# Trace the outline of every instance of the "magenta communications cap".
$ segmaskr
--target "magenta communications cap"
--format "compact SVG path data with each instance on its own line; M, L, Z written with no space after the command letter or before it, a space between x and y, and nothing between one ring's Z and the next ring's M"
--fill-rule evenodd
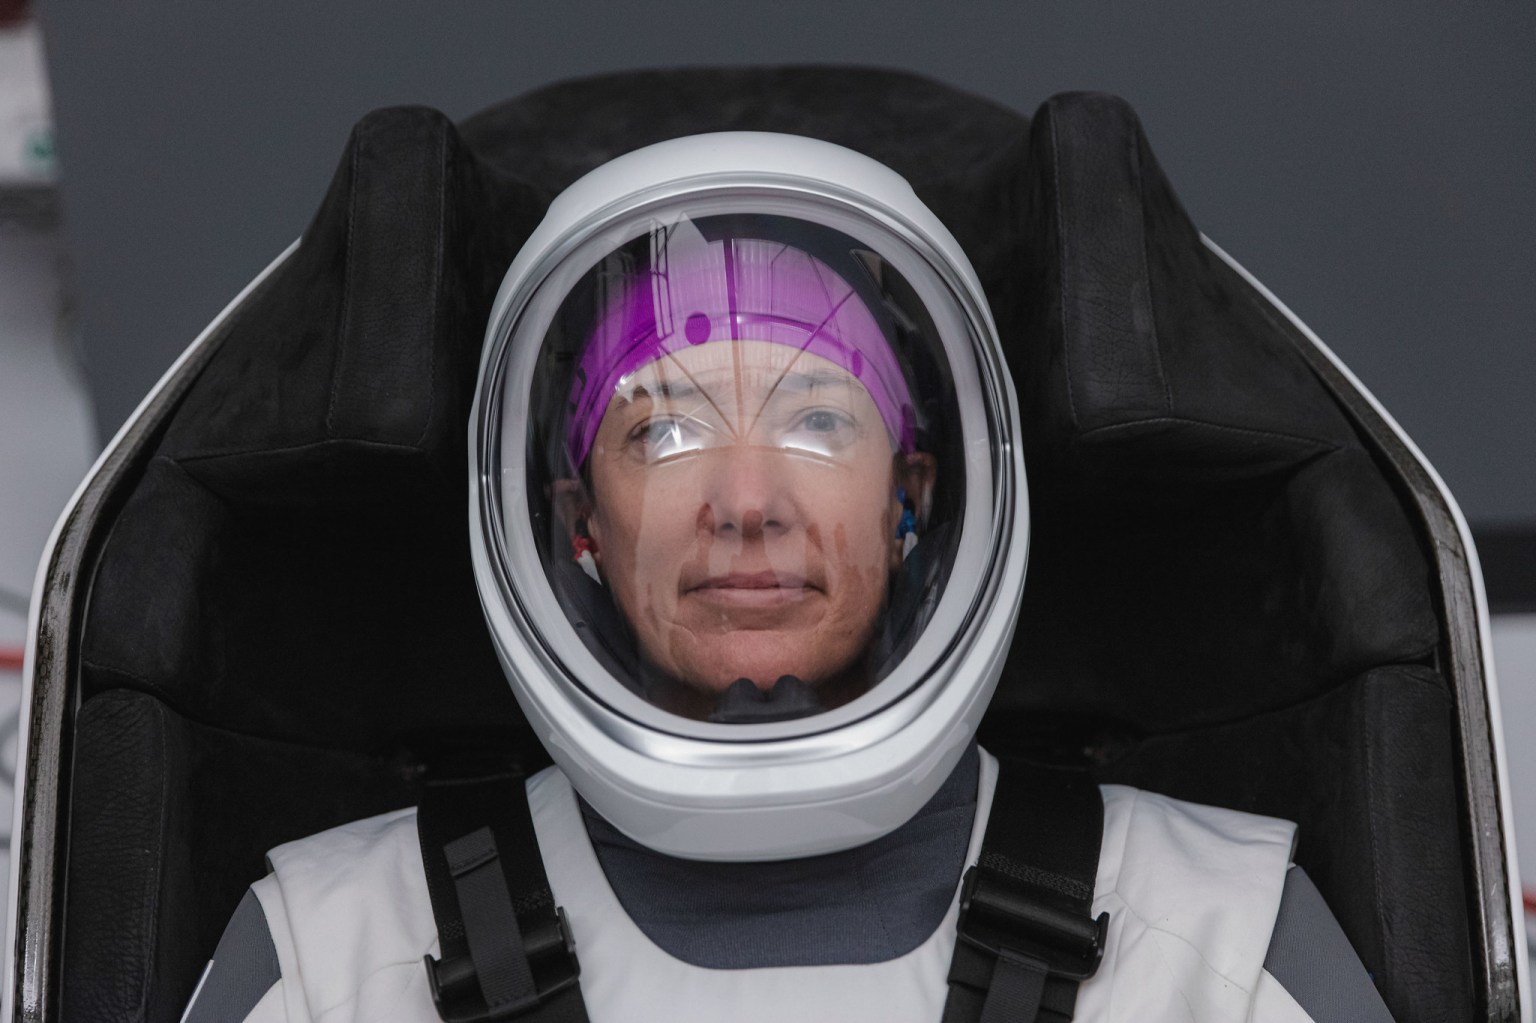
M804 251L781 242L752 238L707 239L686 223L654 237L668 239L648 269L626 278L591 334L573 381L567 442L571 464L577 471L584 464L614 392L625 377L652 361L689 346L730 339L767 342L796 348L832 362L858 380L871 396L894 443L909 452L915 442L915 416L909 390L888 339L871 312L847 282L824 263Z

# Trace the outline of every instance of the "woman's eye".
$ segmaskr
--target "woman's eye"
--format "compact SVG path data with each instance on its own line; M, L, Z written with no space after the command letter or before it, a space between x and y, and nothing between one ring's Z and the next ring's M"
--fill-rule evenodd
M643 429L643 442L650 444L658 444L676 440L681 432L679 424L675 421L667 420L648 423Z
M831 433L848 424L846 418L827 410L817 410L806 415L801 422L802 428L815 433Z
M652 447L678 443L682 435L681 423L673 419L656 419L640 425L634 432L634 439L640 443Z
M845 435L851 437L856 428L855 422L851 416L839 410L822 408L810 410L802 415L796 425L797 431L819 435Z
M856 422L846 413L833 409L820 408L806 411L796 419L781 441L781 446L828 456L854 442L857 438Z
M679 418L657 418L638 425L631 431L630 441L647 460L658 460L696 449L703 445L697 425Z

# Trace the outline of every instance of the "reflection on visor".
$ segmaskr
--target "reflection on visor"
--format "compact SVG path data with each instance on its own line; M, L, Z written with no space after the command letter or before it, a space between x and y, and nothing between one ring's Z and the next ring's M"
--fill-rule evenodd
M717 448L738 445L768 448L834 461L854 455L862 440L880 440L888 456L894 446L872 397L858 380L825 359L781 345L751 342L714 342L668 355L621 379L598 434L596 455L602 456L616 442L623 457L648 464Z

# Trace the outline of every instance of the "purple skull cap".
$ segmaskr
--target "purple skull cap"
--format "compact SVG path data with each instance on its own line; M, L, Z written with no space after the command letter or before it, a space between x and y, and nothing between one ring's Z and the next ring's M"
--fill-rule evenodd
M572 385L567 442L572 467L577 470L585 463L611 399L625 377L651 362L687 347L714 341L747 340L786 345L826 359L856 378L870 394L894 443L907 452L914 449L915 415L908 386L886 335L851 286L826 264L790 244L754 238L706 239L687 222L653 234L653 244L664 243L645 272L627 277L590 335Z

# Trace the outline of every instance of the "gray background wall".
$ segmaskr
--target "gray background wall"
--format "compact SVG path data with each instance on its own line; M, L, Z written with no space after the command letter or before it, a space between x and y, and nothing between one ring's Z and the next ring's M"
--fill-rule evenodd
M1406 427L1447 479L1475 525L1536 528L1536 184L1536 6L1511 0L1452 5L1439 0L1313 0L1277 5L1181 0L1155 4L1085 0L920 3L889 0L628 3L348 0L200 4L145 0L130 5L52 1L40 4L53 80L66 229L76 262L81 324L102 431L109 435L173 358L242 286L305 227L356 117L382 104L429 103L457 117L555 79L631 67L710 63L844 62L896 66L929 74L1028 112L1054 91L1088 88L1119 92L1138 108L1160 158L1198 224L1277 293L1336 350Z

